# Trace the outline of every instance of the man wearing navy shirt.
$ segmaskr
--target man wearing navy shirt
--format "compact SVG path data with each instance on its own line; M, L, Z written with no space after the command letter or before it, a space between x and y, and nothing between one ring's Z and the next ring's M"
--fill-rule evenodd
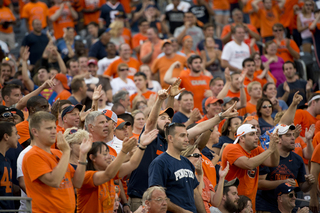
M100 28L106 27L107 29L114 20L115 16L120 12L123 12L121 13L125 14L125 12L122 4L117 0L111 0L109 1L101 7L101 11L99 20L99 24ZM105 25L104 23L105 21Z
M188 147L189 143L188 133L184 124L176 123L171 123L166 128L166 137L168 145L168 150L150 163L148 174L149 174L149 186L161 186L166 188L167 195L170 200L168 203L168 212L181 212L188 211L196 213L197 212L206 212L202 198L198 188L199 183L195 175L195 169L192 163L186 158L179 154Z
M107 57L106 47L109 42L111 37L109 33L110 29L111 28L106 28L108 29L100 29L98 33L99 40L92 45L89 51L88 56L89 57L93 57L98 59L99 60L104 59L102 58Z

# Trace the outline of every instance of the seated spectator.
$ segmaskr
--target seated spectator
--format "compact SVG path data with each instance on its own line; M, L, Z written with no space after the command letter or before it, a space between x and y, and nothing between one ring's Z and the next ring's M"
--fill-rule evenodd
M210 37L212 37L214 40L215 45L215 49L220 49L218 50L222 51L222 41L220 39L214 38L214 34L215 32L213 24L209 23L208 23L204 25L202 29L203 29L204 38ZM202 51L204 50L205 40L205 39L201 40L197 46L197 50L201 52Z
M221 65L221 52L220 50L215 48L215 42L213 37L206 37L205 40L204 44L204 48L201 52L201 56L203 63L203 67L210 72L213 77L219 77L224 78L224 74L222 73L220 65Z
M57 94L55 101L59 99L62 100L67 100L71 95L71 94L68 90L71 88L68 85L68 81L66 76L63 74L60 73L56 75L54 79L54 85L53 89Z
M160 186L153 186L149 188L143 193L142 202L143 203L144 203L146 209L148 209L148 212L152 213L155 212L163 213L167 212L168 205L169 199L166 195L165 188L164 188ZM143 208L144 207L140 206L139 209ZM173 0L176 1L178 0Z
M63 127L66 131L67 128L78 127L80 122L80 112L82 109L83 108L82 105L78 104L76 105L71 105L67 107L63 110L61 114L61 118L63 122Z
M121 90L114 94L112 100L114 105L113 106L116 110L120 105L120 108L124 108L125 112L127 110L130 111L130 97L129 92L124 90ZM117 110L116 111L112 110L114 112L118 115L116 112ZM121 113L119 113L120 114L125 113L123 112Z
M135 97L137 97L137 95L142 96L147 100L148 100L151 95L155 95L158 93L148 90L147 87L148 83L147 82L147 78L145 74L141 72L137 72L134 76L134 83L136 87L137 90L138 91L130 96L130 99L131 105Z
M169 11L173 10L174 6L175 8L175 4L177 5L177 9L185 13L189 11L189 9L191 6L192 5L188 2L179 0L174 0L174 1L166 6L166 11Z
M186 55L187 58L191 55L196 53L191 49L193 45L193 40L191 36L187 35L182 39L182 47L181 52Z
M87 48L90 49L92 45L98 41L98 38L99 26L96 22L92 21L89 23L88 23L86 27L88 32L87 36L85 37L86 43Z
M261 79L254 76L255 71L256 67L255 66L255 62L254 60L250 58L246 58L243 62L242 64L243 68L246 72L245 78L244 81L244 86L247 87L250 83L255 81L260 83L261 85L262 83ZM262 85L261 86L262 88Z
M287 61L291 61L291 62L300 58L300 50L295 41L291 39L285 38L285 32L284 34L285 29L283 25L279 23L275 23L272 28L274 37L273 41L277 44L278 48L277 49L277 56L281 57L285 62Z
M240 195L238 201L238 208L237 213L251 213L253 212L252 207L252 203L251 199L246 196L242 195Z
M276 84L277 80L276 79L271 73L269 70L269 66L264 66L262 63L261 58L259 53L256 52L251 55L251 58L254 60L256 69L253 75L255 76L253 77L259 78L262 86L263 87L266 83L271 82L275 84Z
M73 51L75 51L75 43L74 45L75 39L75 29L72 27L68 27L65 29L64 36L64 37L57 42L57 48L63 59L69 54L68 45L72 48Z
M13 70L10 64L8 63L4 63L6 62L0 64L1 76L2 82L0 82L3 87L4 82L5 82L9 81L12 77L11 76L13 72Z
M102 5L100 14L99 23L99 28L107 27L113 22L115 18L115 14L116 14L120 12L125 12L124 9L123 4L121 3L117 0L110 0L112 1L108 1L108 3Z
M152 91L157 92L162 89L162 88L159 82L151 79L152 73L152 72L149 66L147 65L141 65L139 69L139 72L141 72L145 74L147 78L147 83L148 89Z
M137 90L137 89L134 83L131 79L128 78L129 72L129 67L126 63L123 63L119 64L117 69L119 77L115 78L111 81L112 93L115 94L119 91L121 90L125 90L129 92L129 95L133 95Z
M146 117L143 112L139 110L134 110L131 115L134 117L134 121L132 125L132 133L134 137L138 140L144 126L146 122Z
M277 98L277 89L275 84L270 82L269 82L263 86L262 91L263 92L262 96L269 99L272 103L273 107L272 115L271 115L274 120L276 113L281 111L286 110L288 109L288 105L282 100Z
M239 111L239 115L242 116L254 116L257 114L256 107L257 103L262 96L262 90L260 82L254 81L248 85L247 89L250 96L250 99L247 103L245 108L243 108Z
M98 101L98 111L102 111L101 112L105 110L111 110L112 105L113 105L107 97L106 92L103 90L101 90L101 96L99 100Z
M270 41L265 44L265 54L261 56L261 60L263 64L263 66L271 68L270 69L270 71L277 81L276 84L277 87L281 84L286 80L282 70L282 67L284 63L284 60L280 57L276 55L277 53L277 45L274 41Z
M112 145L112 146L117 152L118 153L120 152L122 147L122 143L124 139L129 137L128 126L131 126L131 123L124 120L118 117L117 122L114 132L115 139L119 141L118 144L119 146L116 147Z
M147 31L147 35L148 39L147 41L143 43L140 49L140 58L142 62L143 63L148 65L151 67L152 67L159 54L162 52L162 46L163 44L161 40L158 35L159 34L158 29L154 28L155 27L150 27Z

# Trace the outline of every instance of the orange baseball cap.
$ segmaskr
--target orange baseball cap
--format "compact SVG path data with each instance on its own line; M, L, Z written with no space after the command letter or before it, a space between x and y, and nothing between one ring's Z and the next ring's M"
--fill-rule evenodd
M165 44L172 44L171 40L167 39L166 39L164 40L163 40L161 49L162 48L163 48Z
M129 122L127 122L120 118L118 118L117 123L116 129L121 129L126 125L130 126L132 124Z
M118 121L118 117L113 111L109 110L104 110L103 112L105 116L106 116L108 120L113 120L116 124Z
M213 97L211 97L207 98L207 100L205 102L205 106L209 105L210 104L217 102L217 101L221 103L219 104L223 104L223 100L222 99L218 99Z
M62 84L65 89L69 90L70 88L68 85L68 80L66 76L66 75L59 73L57 75L56 73L55 79L59 80Z
M174 114L174 110L173 109L169 107L170 108L167 108L163 110L160 111L159 115L164 114L162 113L167 113L168 114L170 118L172 118Z

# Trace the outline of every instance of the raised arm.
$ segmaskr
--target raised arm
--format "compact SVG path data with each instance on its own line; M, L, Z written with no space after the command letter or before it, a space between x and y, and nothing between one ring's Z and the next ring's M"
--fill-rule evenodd
M231 81L230 72L229 68L226 68L225 71L225 76L226 82L223 88L219 93L216 98L221 99L225 98L231 85Z
M279 122L281 124L291 125L293 123L295 114L297 109L297 105L303 100L303 97L297 93L299 93L299 91L297 91L294 95L291 105L289 107L281 118Z
M21 56L22 60L22 78L26 86L26 87L29 91L33 91L34 89L34 82L29 78L28 71L28 67L27 62L29 58L30 53L29 50L29 46L28 48L27 46L23 48L23 51Z
M168 70L167 70L163 80L164 80L165 83L172 85L178 78L174 77L172 77L173 71L175 68L179 68L181 65L182 64L178 61L177 61L172 64L171 65Z
M71 5L72 4L68 1L67 0L66 5L67 5L72 17L74 20L78 19L78 15L76 11L75 11Z
M168 88L167 92L168 91L169 96L167 104L167 106L165 107L169 108L169 107L173 108L174 106L174 97L179 94L186 89L182 88L180 91L179 88L182 80L179 78Z
M60 6L60 7L53 15L49 17L50 21L54 22L61 16L65 3L62 3Z
M309 159L307 160L311 160L311 159L314 149L312 142L312 139L314 135L315 129L315 125L313 124L309 127L309 131L306 127L305 134L305 136L307 147L306 146L303 150L303 154L304 158Z
M239 80L241 82L240 89L240 101L237 103L236 108L239 109L246 107L247 101L247 97L246 92L244 86L244 80L247 73L247 69L243 69L245 70L241 73Z

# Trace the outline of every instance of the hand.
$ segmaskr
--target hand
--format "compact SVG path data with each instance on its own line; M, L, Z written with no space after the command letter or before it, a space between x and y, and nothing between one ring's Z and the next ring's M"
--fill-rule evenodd
M272 97L270 100L272 103L274 107L278 106L279 102L277 98L276 97Z
M181 83L181 79L179 78L168 88L167 92L168 91L170 96L173 97L181 93L181 92L185 90L183 87L180 91L179 88L179 87Z
M123 145L121 150L122 152L127 154L128 153L136 146L137 146L137 139L135 138L125 138L123 141Z
M225 178L228 173L229 169L229 163L227 160L227 165L226 166L222 171L222 166L220 166L219 174L220 178Z
M294 187L296 184L295 180L291 178L284 180L284 183L287 183Z
M226 82L231 82L231 80L230 71L228 67L225 69L225 76Z
M22 60L26 62L28 61L30 55L29 48L27 45L24 49L23 54L21 56Z
M64 3L70 8L71 7L71 3L68 1Z
M51 88L55 86L55 84L53 80L55 78L55 74L51 79L46 80L41 86L44 88L42 89L47 89Z
M188 29L191 25L192 23L190 21L186 21L184 24L185 28Z
M144 131L140 138L140 145L143 149L144 148L148 145L155 139L156 139L159 132L159 131L160 130L156 129L151 130L153 131L147 132Z
M309 213L309 207L302 207L304 208L299 209L301 208L298 208L297 213Z
M86 112L84 111L86 107L87 106L83 105L82 109L79 114L79 115L81 122L84 122L86 117L92 110L92 109L87 110Z
M163 89L158 91L158 96L160 100L165 100L168 96L168 90L169 90L171 86L169 86L169 88L167 90Z
M298 105L303 99L303 97L297 93L299 93L299 91L297 91L294 95L292 102L292 104Z
M98 85L100 86L94 88L94 93L93 91L92 99L93 101L97 101L98 100L102 97L103 93L101 93L102 87L102 85Z
M311 140L313 138L315 130L315 125L313 124L309 127L309 131L306 127L305 132L305 136L306 140Z
M311 185L315 183L315 177L311 174L307 174L309 175L305 175L305 178L309 185Z
M181 67L181 63L178 61L174 61L176 62L172 63L170 67L173 68L180 68Z
M229 117L227 118L236 117L238 116L238 112L236 108L236 106L237 102L236 101L233 105L224 112L222 114L223 117Z
M210 90L206 90L204 94L204 95L206 98L211 97L213 96L213 92Z
M289 94L290 90L290 86L289 88L288 84L286 80L283 85L283 90L284 88L285 92L288 92Z
M202 117L199 109L195 108L192 110L191 109L191 114L189 119L194 123L195 122L201 119Z
M142 206L138 206L140 207L133 213L147 213L148 212L148 208L144 206L140 205Z
M314 213L318 213L319 209L319 205L318 201L317 197L318 199L318 195L315 199L311 198L309 205L310 212L311 211ZM300 210L299 208L298 212Z
M275 133L269 133L268 131L266 132L267 134L270 138L269 148L271 151L275 151L277 149L277 145L279 142L278 128Z
M286 38L285 39L286 47L289 48L290 46L290 39Z
M131 213L131 211L129 207L130 206L124 206L123 208L123 212L126 213Z
M90 150L92 146L93 141L93 137L92 134L89 134L89 138L88 139L84 138L80 146L80 153L84 155L88 155L87 154Z
M65 139L62 133L63 132L59 132L57 135L57 145L58 149L62 151L63 153L68 152L70 152L70 147L66 140Z
M242 86L247 73L247 70L246 67L240 75L239 80L241 83Z
M300 124L296 125L296 127L294 131L294 137L297 138L298 138L302 130L302 128Z
M306 91L311 90L312 86L313 86L313 82L312 79L309 79L307 82L306 87Z
M195 170L198 175L203 175L202 164L202 159L200 156L197 161L195 166Z

